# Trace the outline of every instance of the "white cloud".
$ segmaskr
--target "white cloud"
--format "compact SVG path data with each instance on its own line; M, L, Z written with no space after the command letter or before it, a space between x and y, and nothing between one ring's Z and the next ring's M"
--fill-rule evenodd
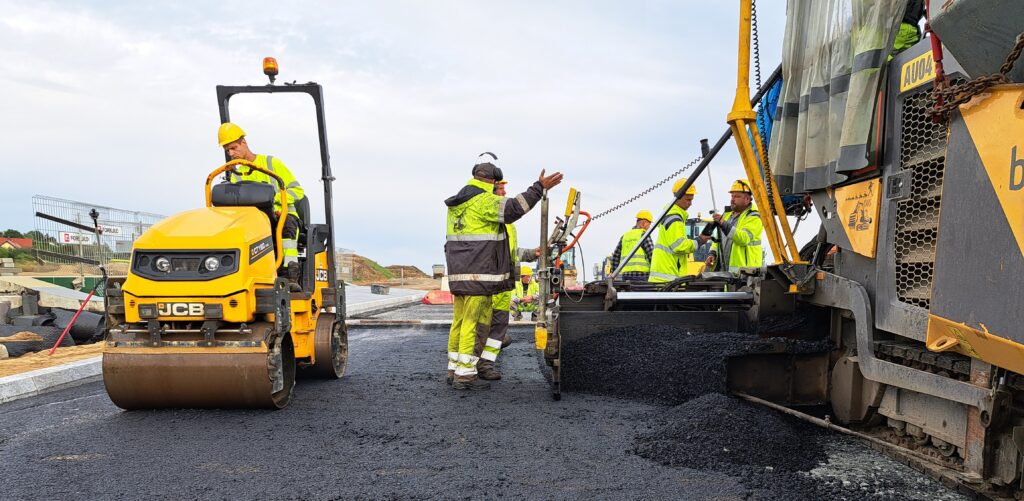
M595 213L634 194L682 165L698 152L698 138L715 139L723 131L735 81L735 7L699 2L631 5L614 3L340 2L299 2L287 8L276 2L178 3L98 3L90 7L44 2L0 2L0 60L5 61L0 83L6 105L0 131L5 143L5 172L25 173L16 184L0 184L0 226L31 228L30 196L38 193L166 214L202 204L202 180L224 158L212 139L218 120L213 86L220 84L263 84L259 63L264 55L278 56L283 80L317 81L325 86L329 139L335 176L335 210L339 243L388 264L402 262L424 267L443 261L444 199L460 189L477 152L496 151L515 188L524 188L542 168L563 170L566 184L552 193L553 207L562 205L568 184L583 190L586 208ZM313 207L320 207L319 164L311 103L298 96L236 97L231 117L247 129L253 149L285 159L310 194ZM666 201L667 187L592 226L584 243L588 260L610 251L639 208L657 209ZM778 61L784 6L761 6L763 61ZM720 191L741 172L732 144L712 168ZM519 225L525 243L537 241L537 214L531 214ZM696 206L706 211L711 202L702 200Z

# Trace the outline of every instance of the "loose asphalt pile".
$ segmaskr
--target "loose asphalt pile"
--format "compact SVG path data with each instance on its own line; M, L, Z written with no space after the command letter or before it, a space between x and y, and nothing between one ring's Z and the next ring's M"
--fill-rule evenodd
M666 465L727 472L738 466L746 466L784 471L809 471L827 457L817 442L820 433L817 428L735 398L718 393L710 393L668 409L654 418L650 431L640 434L637 439L635 453Z
M726 359L731 356L766 352L783 345L788 352L803 353L830 350L829 340L799 341L736 333L694 333L677 327L648 325L604 330L564 345L562 365L563 390L639 400L661 406L640 423L631 452L662 466L725 474L738 479L752 498L768 498L783 492L785 499L803 500L834 499L937 499L949 494L922 480L919 474L901 472L883 464L868 470L843 466L849 456L864 447L790 416L726 395ZM767 324L767 332L791 332L803 326L798 317L780 317ZM850 478L849 471L860 471L858 478ZM878 456L870 451L865 457Z
M572 342L563 341L561 378L563 390L614 396L667 405L676 405L708 393L725 393L726 357L768 351L777 343L787 344L793 352L807 352L828 350L828 341L798 341L775 339L763 339L755 335L739 333L696 333L674 326L641 325L622 328L606 329Z

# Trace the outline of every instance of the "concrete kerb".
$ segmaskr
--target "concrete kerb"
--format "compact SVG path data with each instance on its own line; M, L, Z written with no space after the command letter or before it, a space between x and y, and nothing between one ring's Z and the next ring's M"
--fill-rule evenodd
M370 301L346 305L346 316L350 318L357 315L365 315L374 314L402 307L420 303L426 294L426 292L397 297L393 297L374 301Z
M52 367L44 368L0 378L0 404L58 389L87 383L99 379L101 375L101 355Z

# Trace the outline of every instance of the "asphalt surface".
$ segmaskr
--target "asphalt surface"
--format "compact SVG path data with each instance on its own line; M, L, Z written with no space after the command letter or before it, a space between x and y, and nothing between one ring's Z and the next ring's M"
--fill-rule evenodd
M771 469L753 478L748 470L675 463L642 451L644 443L671 438L665 427L673 408L612 396L572 393L553 403L536 361L530 328L511 329L517 342L502 353L504 379L485 392L457 392L444 384L446 331L434 328L353 329L350 335L350 363L345 378L335 381L299 381L292 405L281 411L215 410L121 411L109 401L100 382L0 405L0 466L3 499L130 499L147 498L200 499L368 499L472 498L609 499L638 498L709 499L794 499L785 482L772 482ZM858 444L836 436L835 447L814 443L826 453L794 475L830 488L831 497L861 499L859 485L887 485L886 499L959 499L921 475Z

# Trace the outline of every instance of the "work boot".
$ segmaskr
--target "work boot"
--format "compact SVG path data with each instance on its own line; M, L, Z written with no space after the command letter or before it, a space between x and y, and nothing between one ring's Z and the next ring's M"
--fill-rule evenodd
M288 265L286 269L286 277L288 281L290 292L301 292L302 290L300 280L301 272L299 264L300 263L294 262Z
M485 364L481 363L483 360L477 364L477 374L479 379L491 381L496 380L500 380L502 376L501 373L494 368L494 363L489 361Z
M476 374L471 376L456 376L451 387L456 390L485 390L490 389L490 382L481 379L480 380Z
M455 371L453 370L448 370L447 373L446 380L446 384L448 385L452 385L455 377Z
M538 315L536 311L535 311L531 313L531 321L536 321L538 317Z
M508 347L508 346L512 344L513 340L510 335L506 334L505 334L502 340L501 348L504 349Z

